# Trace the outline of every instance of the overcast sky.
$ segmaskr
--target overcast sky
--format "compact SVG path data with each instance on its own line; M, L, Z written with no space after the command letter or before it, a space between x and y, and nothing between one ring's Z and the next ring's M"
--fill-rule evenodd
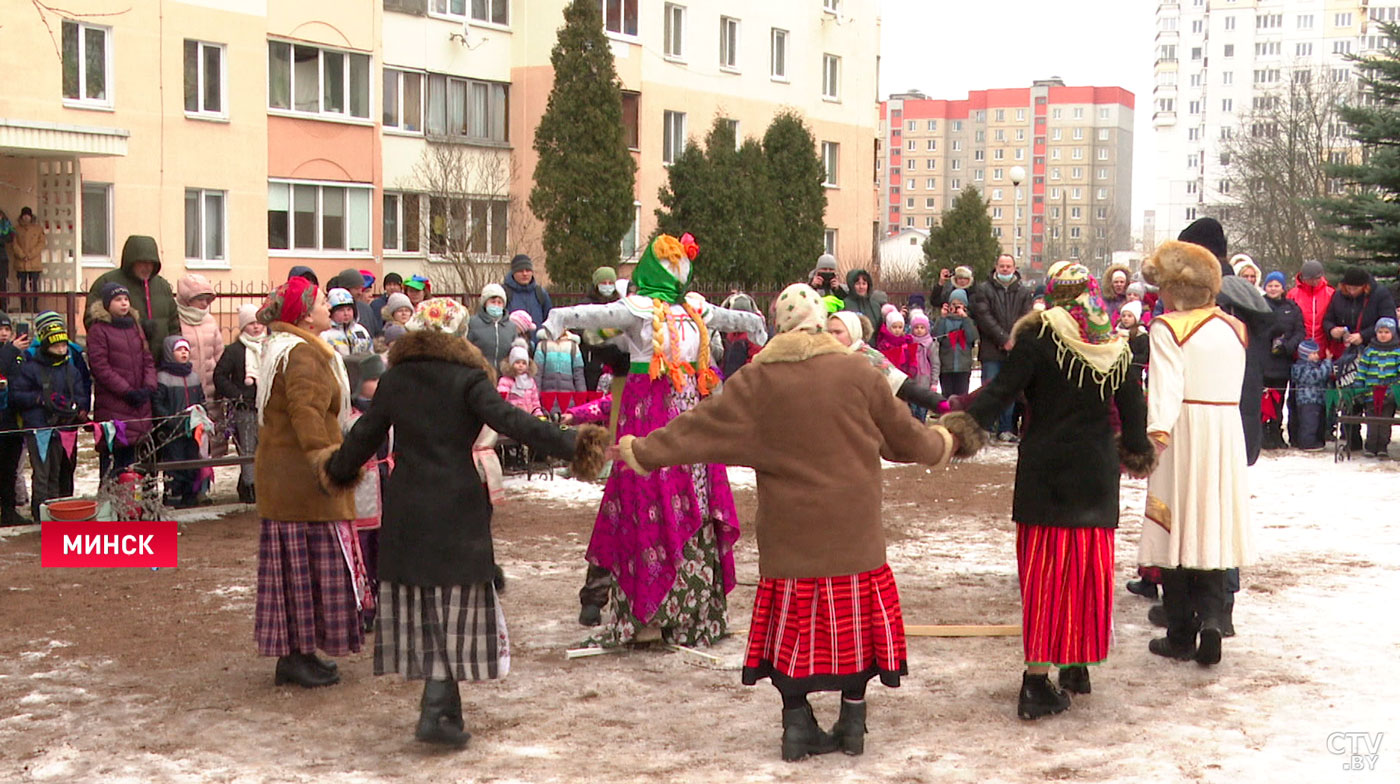
M1060 76L1067 85L1120 86L1135 94L1135 115L1132 226L1140 227L1143 209L1152 209L1155 143L1152 137L1150 104L1153 74L1155 2L1134 0L882 0L881 97L915 88L932 98L961 99L971 90L1028 86L1033 79Z

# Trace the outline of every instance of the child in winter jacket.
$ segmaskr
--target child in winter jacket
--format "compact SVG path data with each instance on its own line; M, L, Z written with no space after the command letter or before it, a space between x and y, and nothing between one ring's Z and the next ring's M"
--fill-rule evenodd
M1394 417L1396 405L1391 393L1391 386L1400 382L1400 340L1396 340L1396 319L1384 317L1377 320L1374 329L1375 336L1371 342L1362 352L1358 361L1356 385L1368 394L1366 409L1371 416ZM1369 456L1388 458L1388 448L1391 436L1391 425L1368 424L1364 452Z
M1324 410L1327 387L1332 375L1332 362L1321 355L1318 343L1312 340L1305 340L1299 345L1298 357L1291 370L1292 387L1299 420L1297 446L1308 451L1317 451L1324 448L1323 438Z
M256 320L257 304L246 304L238 310L239 333L237 339L228 345L215 368L215 388L217 395L228 402L229 415L234 427L236 444L240 455L249 456L256 454L258 435L258 424L256 406L258 377L261 361L262 348L266 339L267 327ZM241 503L256 503L253 464L243 464L240 469L238 484L238 496Z
M875 346L891 363L896 368L906 375L912 377L917 373L917 347L910 335L906 334L906 326L903 316L895 305L885 304L882 309L883 323L880 327Z
M94 386L93 420L99 422L120 421L110 445L105 437L96 439L101 479L106 480L136 461L136 444L152 430L150 400L156 388L156 370L144 334L133 317L129 290L119 283L109 282L100 289L101 300L94 300L89 308L87 355Z
M916 373L912 376L918 385L936 390L941 369L940 348L936 339L932 336L930 319L921 309L913 309L909 315L910 333L916 348Z
M534 354L534 363L539 370L539 388L541 392L565 392L569 393L586 391L583 356L578 335L571 332L565 332L559 339L541 339L537 342Z
M51 499L71 496L73 492L73 477L76 464L76 438L79 426L89 421L91 381L83 350L70 342L66 323L56 312L48 311L38 315L34 321L35 341L25 352L25 359L9 385L10 404L18 409L23 426L30 430L26 438L32 473L31 500L33 519L39 522L42 505Z
M537 366L530 361L523 340L513 347L501 368L501 375L497 389L511 405L533 415L541 414L541 403L538 385L535 380L537 373Z
M1150 339L1141 321L1143 307L1140 300L1129 299L1120 309L1118 325L1116 331L1127 339L1132 357L1132 373L1141 381L1147 366L1150 348Z
M332 326L321 333L320 337L332 346L342 357L363 353L374 353L374 342L368 330L362 325L356 322L356 303L348 290L340 288L332 288L326 295L331 308Z
M160 456L163 461L191 460L200 458L198 445L193 435L186 433L189 422L188 416L182 415L188 409L205 401L202 383L190 360L191 354L189 341L180 336L168 336L163 345L163 359L157 371L157 388L151 404L156 417L169 417L156 428L156 442L161 445ZM167 472L166 487L166 505L178 508L186 508L198 505L205 483L203 473L195 468Z
M940 367L940 390L944 396L964 395L969 392L975 345L979 337L975 321L968 313L968 300L966 292L960 288L949 292L947 300L942 306L940 317L931 324L931 334L939 345Z
M392 452L394 432L391 427L387 437L376 452L375 458L366 463L363 475L354 488L355 516L353 523L362 557L356 562L363 565L364 575L355 575L355 586L365 588L359 592L361 621L367 633L372 630L379 584L377 574L379 531L381 526L383 489L389 473L389 456ZM347 376L352 395L352 409L343 427L347 435L353 426L371 407L379 379L385 373L385 361L376 353L360 353L346 358Z
M211 398L214 392L213 381L213 372L224 349L222 333L217 321L209 310L216 295L208 279L200 274L188 273L177 281L177 308L182 334L190 342L190 361L195 372L201 380L201 384L205 398Z

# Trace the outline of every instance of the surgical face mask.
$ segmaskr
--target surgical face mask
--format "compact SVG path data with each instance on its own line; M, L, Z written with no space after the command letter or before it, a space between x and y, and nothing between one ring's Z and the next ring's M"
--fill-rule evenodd
M996 278L998 281L1004 284L1008 284L1013 281L1015 277L1014 273L1005 274L997 273Z
M490 318L497 319L501 318L505 312L503 306L491 304L485 306L486 313Z
M606 296L612 295L616 289L615 284L611 283L601 283L596 287L600 293Z

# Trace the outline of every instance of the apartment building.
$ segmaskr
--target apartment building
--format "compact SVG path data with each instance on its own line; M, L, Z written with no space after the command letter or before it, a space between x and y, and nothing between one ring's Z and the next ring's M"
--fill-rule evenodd
M1035 82L1029 87L973 91L960 100L932 99L918 92L895 94L881 104L877 177L882 225L887 236L908 228L930 229L965 188L976 187L988 202L993 228L1006 250L1033 271L1059 258L1079 258L1105 265L1113 252L1130 247L1134 95L1119 87L1074 87L1054 78Z
M1209 206L1231 203L1228 141L1246 127L1251 112L1261 110L1295 80L1310 80L1320 89L1348 89L1356 79L1347 56L1377 49L1383 44L1370 23L1374 20L1400 21L1400 2L1375 0L1164 0L1157 5L1153 121L1158 167L1155 189L1155 233L1146 239L1149 245L1174 236Z

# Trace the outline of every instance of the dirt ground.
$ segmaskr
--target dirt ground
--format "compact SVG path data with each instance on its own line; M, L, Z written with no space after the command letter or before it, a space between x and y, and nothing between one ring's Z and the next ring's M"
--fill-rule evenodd
M643 650L568 661L563 653L587 635L575 620L592 505L564 495L527 494L497 511L498 556L510 579L504 598L513 643L512 672L503 682L462 685L471 746L460 753L433 751L411 740L420 686L371 674L371 646L341 662L342 684L314 691L272 686L272 661L255 656L251 635L258 522L246 507L222 519L187 524L181 542L181 567L169 570L41 570L35 532L0 540L0 781L115 782L294 782L969 781L1396 781L1400 770L1399 688L1389 672L1400 650L1392 603L1400 586L1400 528L1353 495L1360 521L1305 520L1293 493L1312 493L1307 480L1332 464L1299 455L1265 466L1261 479L1277 492L1255 495L1261 535L1286 528L1264 564L1248 572L1236 616L1241 635L1227 642L1224 662L1213 670L1148 655L1147 601L1122 592L1136 549L1142 483L1125 483L1114 653L1093 672L1094 690L1061 716L1027 724L1014 717L1021 658L1020 638L910 639L910 675L899 690L871 686L870 736L864 757L831 755L789 765L778 758L780 704L772 687L739 684L744 637L732 636L711 651L721 662L679 652ZM909 624L1020 622L1010 507L1014 451L1005 448L942 473L908 466L884 471L889 549ZM1347 772L1327 736L1337 731L1385 732L1374 772ZM731 595L731 628L746 629L758 562L751 537L738 550L740 587ZM1335 492L1374 493L1378 503L1395 484L1394 466L1354 468ZM735 491L744 521L752 520L754 493L751 485ZM836 696L813 699L823 725L835 720Z

